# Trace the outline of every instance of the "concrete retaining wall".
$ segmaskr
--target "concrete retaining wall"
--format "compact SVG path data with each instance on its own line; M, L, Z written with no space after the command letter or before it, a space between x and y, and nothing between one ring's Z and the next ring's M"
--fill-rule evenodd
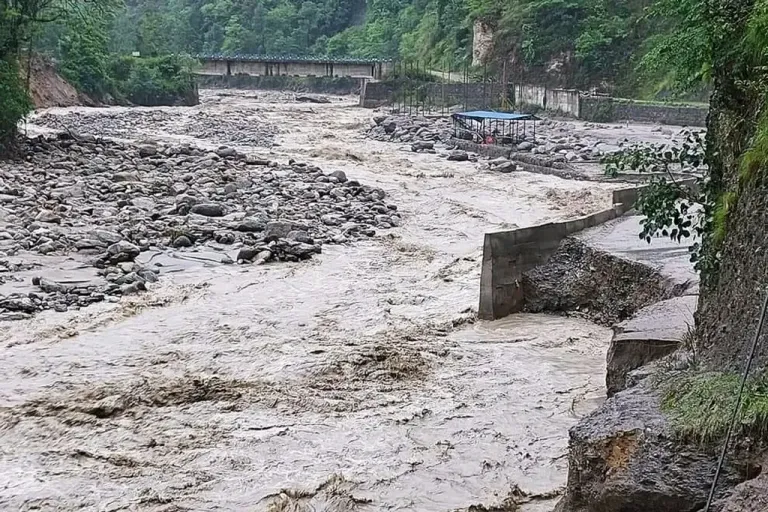
M393 101L395 92L395 84L388 82L370 82L366 81L361 88L360 101L360 106L364 108L377 108L389 104Z
M543 109L546 108L546 95L547 89L542 86L527 85L521 84L516 84L514 87L514 97L516 105L525 105L538 107Z
M560 113L577 118L580 118L580 92L577 90L563 89L548 89L546 93L546 110Z
M630 210L637 197L637 188L614 191L613 196L614 207L584 217L562 222L552 223L509 231L485 234L484 242L478 316L482 319L490 320L497 319L522 310L524 302L521 280L523 273L545 263L556 250L563 239L579 231L602 224L619 217Z
M687 105L668 105L638 102L630 100L606 97L581 97L580 102L580 118L588 121L601 122L633 121L684 126L705 126L708 110L707 106Z
M498 84L494 85L478 83L425 83L417 85L402 82L384 81L376 82L368 81L362 89L360 100L360 106L367 108L376 108L403 100L403 96L407 94L420 96L418 102L428 104L434 107L460 105L465 105L467 109L491 108L500 106L499 98L501 91Z

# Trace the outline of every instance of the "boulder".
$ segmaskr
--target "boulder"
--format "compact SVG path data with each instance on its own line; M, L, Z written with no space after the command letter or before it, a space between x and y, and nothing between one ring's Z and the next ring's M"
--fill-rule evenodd
M267 224L264 234L266 238L287 238L290 232L302 229L302 227L296 223L288 221L272 221Z
M453 161L469 161L469 156L467 152L462 150L454 150L449 153L446 160Z
M138 146L138 152L140 157L144 158L156 155L158 153L158 149L155 145L146 144Z
M191 213L208 217L220 217L224 216L224 209L221 204L211 203L204 203L202 204L196 204L191 207L190 212Z
M108 247L107 252L108 259L113 263L126 262L133 261L140 253L139 247L127 241L120 241L113 244Z
M55 213L49 210L42 210L36 215L35 219L37 222L48 223L61 223L61 217Z
M677 440L667 419L660 409L661 397L647 380L639 385L616 394L595 411L570 430L569 449L569 471L565 495L556 507L555 512L695 512L705 505L717 461L717 448L688 444ZM729 489L743 480L742 471L732 463L726 463L721 478L719 497L726 495Z
M736 486L730 496L719 503L715 510L720 509L720 512L747 512L768 511L768 470L768 457L764 457L759 463L754 466L755 472L762 471L756 478L747 481Z
M173 246L176 248L184 248L191 247L193 244L189 237L185 236L186 235L182 235L177 237L176 238L173 242Z
M347 182L347 177L344 171L339 170L332 172L329 176L337 179L339 183L343 183Z
M259 232L264 231L267 225L264 219L255 217L246 217L237 225L236 230L242 232Z

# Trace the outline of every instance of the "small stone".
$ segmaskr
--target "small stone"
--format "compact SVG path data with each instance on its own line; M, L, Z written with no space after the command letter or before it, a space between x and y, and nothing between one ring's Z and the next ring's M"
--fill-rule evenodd
M158 150L156 146L146 144L148 145L142 145L138 147L139 156L143 158L153 156L157 154Z
M208 217L220 217L224 216L224 211L223 207L219 204L211 203L205 203L201 204L196 204L191 207L190 212L191 213Z
M49 223L61 223L61 217L53 212L49 210L41 210L34 219L38 222Z
M333 172L329 174L329 176L337 179L339 183L343 183L347 182L347 177L344 171L338 170Z
M191 240L186 236L185 235L181 235L176 238L173 242L173 246L176 248L184 248L191 247L193 244Z
M469 161L469 156L467 152L462 150L453 150L448 155L447 160L452 161Z

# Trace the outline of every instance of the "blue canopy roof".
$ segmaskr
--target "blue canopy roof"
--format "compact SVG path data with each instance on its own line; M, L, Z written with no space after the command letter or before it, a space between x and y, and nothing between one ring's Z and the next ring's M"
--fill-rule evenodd
M470 111L468 112L454 113L452 117L457 118L470 119L478 121L487 120L503 120L507 121L524 120L538 120L540 119L531 114L526 114L506 112L482 111Z

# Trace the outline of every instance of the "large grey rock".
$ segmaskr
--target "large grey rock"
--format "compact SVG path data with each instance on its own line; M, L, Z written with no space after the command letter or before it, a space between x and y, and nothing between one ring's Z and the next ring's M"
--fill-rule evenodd
M249 217L243 219L237 226L237 231L244 232L260 232L265 230L267 223L263 218L253 217Z
M158 149L155 145L146 144L144 145L139 145L138 150L139 156L144 157L142 158L153 156L158 153Z
M338 170L337 171L333 171L329 176L336 178L340 183L343 183L347 181L347 177L344 171Z
M127 241L120 241L109 246L107 252L110 262L115 263L133 261L140 253L139 247Z
M220 217L224 216L224 209L222 205L214 203L204 203L202 204L196 204L191 207L190 212L196 214L208 217Z
M294 222L286 221L274 221L268 223L264 234L266 238L274 237L275 238L287 238L291 231L303 229L300 225Z
M46 223L60 223L61 217L57 214L49 210L42 210L36 215L35 219L36 221Z
M529 151L533 149L536 145L532 142L528 141L523 141L517 145L517 150L522 151Z
M565 495L556 508L557 512L695 512L705 504L717 458L717 450L677 441L667 419L660 409L661 398L647 380L639 385L621 392L606 401L601 407L570 430L569 451L569 471ZM744 479L740 470L730 462L725 465L718 497L726 495L729 489Z
M469 156L467 152L462 150L453 150L448 155L447 160L452 161L469 161Z
M696 309L698 296L693 295L673 298L656 303L641 309L631 318L614 326L614 334L607 355L606 386L609 397L627 387L627 377L630 372L650 362L661 358L675 351L693 323L693 314Z

